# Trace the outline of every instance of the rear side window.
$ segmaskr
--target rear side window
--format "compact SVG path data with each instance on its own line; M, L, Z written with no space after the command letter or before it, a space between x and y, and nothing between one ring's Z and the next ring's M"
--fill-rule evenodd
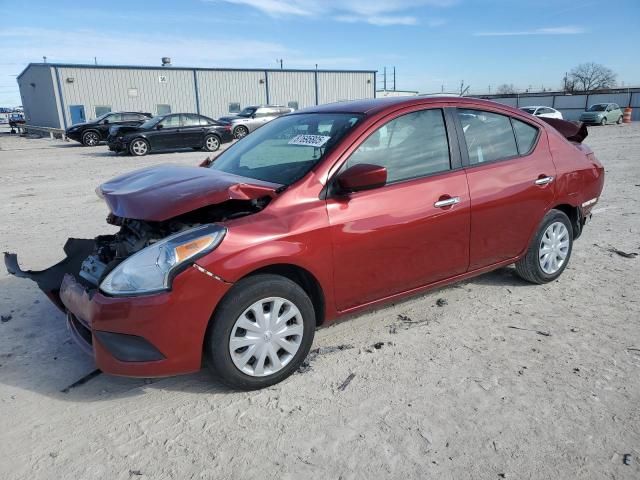
M387 169L388 183L400 181L433 174L450 169L449 145L442 110L438 109L430 109L407 114L390 121L371 134L348 159L343 169L349 168L358 164L371 164L383 166Z
M458 109L458 115L461 121L467 148L470 164L473 165L518 156L518 150L514 133L509 117L502 115L484 111L463 109Z
M535 145L538 134L538 129L524 122L512 118L513 129L514 129L517 141L518 148L520 155L525 155L531 152Z

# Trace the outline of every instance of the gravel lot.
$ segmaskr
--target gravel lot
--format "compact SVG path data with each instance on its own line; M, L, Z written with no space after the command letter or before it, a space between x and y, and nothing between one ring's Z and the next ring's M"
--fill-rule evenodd
M125 379L100 375L64 393L60 391L96 368L68 337L63 316L30 281L0 275L0 479L259 478L369 479L373 478L448 479L639 479L640 470L640 258L626 258L608 250L611 246L625 252L640 252L640 124L591 128L588 142L607 169L605 191L583 236L577 241L570 264L559 281L541 287L525 284L510 267L318 330L313 348L321 348L307 370L270 389L249 393L232 392L218 384L205 370L195 375L155 380ZM66 237L90 237L113 230L105 224L106 208L94 193L95 186L113 176L143 166L162 163L198 164L207 154L200 152L157 154L141 159L110 154L105 147L85 148L76 143L9 136L0 130L0 250L18 251L24 268L40 269L61 259ZM630 466L622 461L629 453Z

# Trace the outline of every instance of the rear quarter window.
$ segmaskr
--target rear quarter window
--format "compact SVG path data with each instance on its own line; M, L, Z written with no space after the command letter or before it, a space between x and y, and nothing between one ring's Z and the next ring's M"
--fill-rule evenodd
M538 129L524 122L511 118L517 142L517 144L520 155L525 155L531 152L535 146L538 135Z

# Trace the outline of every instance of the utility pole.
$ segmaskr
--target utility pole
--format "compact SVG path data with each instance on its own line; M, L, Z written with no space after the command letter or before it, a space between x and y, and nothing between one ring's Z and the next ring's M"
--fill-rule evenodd
M489 85L488 88L488 93L491 94L491 85Z
M282 71L283 67L283 59L276 59L276 62L280 64L280 68Z
M97 57L94 56L94 64L97 65Z
M393 90L396 91L396 68L394 65L393 70Z
M387 78L386 69L386 65L383 70L383 90L387 91L387 84L386 80Z

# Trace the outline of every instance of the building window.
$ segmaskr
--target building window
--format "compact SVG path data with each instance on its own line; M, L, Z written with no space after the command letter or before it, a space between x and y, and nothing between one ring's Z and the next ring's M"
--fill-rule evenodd
M298 101L291 101L289 102L288 103L288 107L294 109L294 110L298 110L299 109L299 105Z
M233 102L229 103L229 113L239 113L241 110L240 105L241 104L236 102Z
M171 106L167 104L158 104L157 107L157 115L165 115L171 113Z
M96 118L101 116L112 111L111 106L96 106L95 109L95 114Z

